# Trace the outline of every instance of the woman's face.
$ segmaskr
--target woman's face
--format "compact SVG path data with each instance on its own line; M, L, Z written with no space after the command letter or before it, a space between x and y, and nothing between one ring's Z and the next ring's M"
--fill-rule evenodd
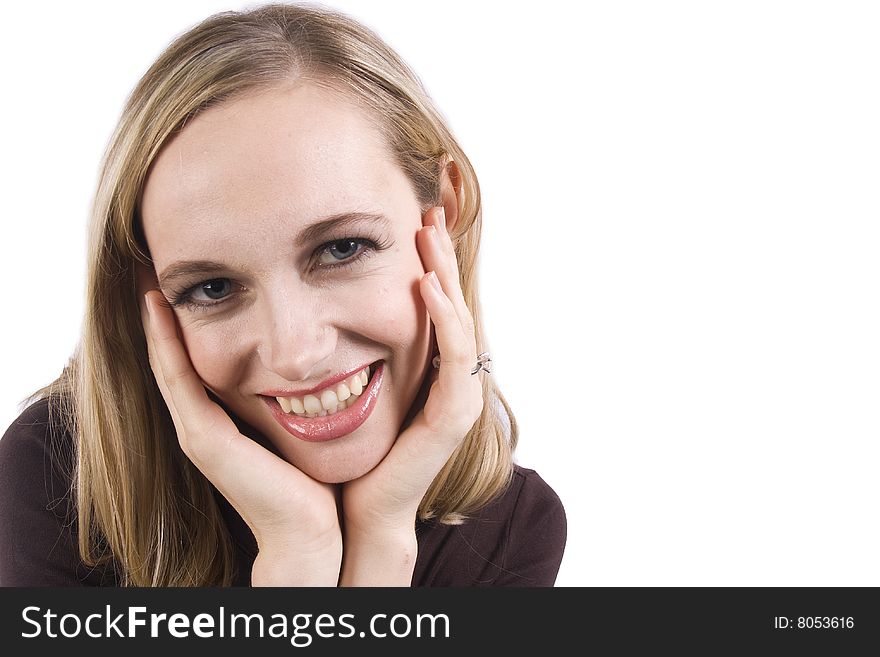
M370 116L344 96L309 82L238 98L200 113L164 148L148 174L141 207L144 230L162 293L172 302L184 343L196 372L226 408L268 439L283 457L317 480L336 483L357 478L373 468L389 451L429 369L431 353L431 324L417 288L424 269L416 249L415 234L422 225L422 213L411 185ZM357 395L359 372L368 367L370 380Z

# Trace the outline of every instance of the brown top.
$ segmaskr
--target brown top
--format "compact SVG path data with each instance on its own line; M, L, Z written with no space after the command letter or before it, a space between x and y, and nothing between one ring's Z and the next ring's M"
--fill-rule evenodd
M10 426L0 442L0 586L42 586L115 585L117 581L113 567L90 568L81 562L77 545L75 505L71 493L70 469L74 440L65 432L50 440L47 399L31 404ZM511 484L503 495L456 527L431 521L417 523L418 554L412 586L553 586L566 542L566 516L560 499L535 471L516 466ZM249 528L222 495L215 492L236 548L237 584L248 585L257 545Z

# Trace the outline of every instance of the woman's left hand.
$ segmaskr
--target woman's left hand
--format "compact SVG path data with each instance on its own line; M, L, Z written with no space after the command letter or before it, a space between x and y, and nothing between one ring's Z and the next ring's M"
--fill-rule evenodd
M477 359L473 318L464 300L453 243L447 231L443 207L435 207L427 212L417 236L417 246L426 271L418 286L434 326L441 359L439 371L432 372L433 381L424 407L400 435L386 457L369 473L343 486L344 547L342 584L372 585L377 584L409 585L416 557L415 520L417 509L428 488L479 417L483 407L482 385L479 377L471 374ZM392 557L393 551L399 552L399 560Z

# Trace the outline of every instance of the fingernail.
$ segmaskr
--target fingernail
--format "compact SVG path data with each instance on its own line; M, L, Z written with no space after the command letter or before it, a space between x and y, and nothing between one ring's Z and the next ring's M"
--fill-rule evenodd
M150 304L149 299L149 294L145 294L143 298L146 309L148 320L152 321L152 313Z
M445 231L446 227L445 209L443 206L439 206L438 219L440 224Z
M432 285L438 293L442 294L443 292L442 287L436 274L433 270L429 274L429 280Z

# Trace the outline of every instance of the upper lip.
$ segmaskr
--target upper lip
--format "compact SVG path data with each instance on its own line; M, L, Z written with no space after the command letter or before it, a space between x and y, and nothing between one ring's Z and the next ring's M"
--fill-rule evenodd
M315 393L342 381L347 378L371 365L373 363L367 363L343 373L337 374L314 386L308 389L292 390L275 389L264 391L261 394L268 397L295 397L302 398L307 395Z

